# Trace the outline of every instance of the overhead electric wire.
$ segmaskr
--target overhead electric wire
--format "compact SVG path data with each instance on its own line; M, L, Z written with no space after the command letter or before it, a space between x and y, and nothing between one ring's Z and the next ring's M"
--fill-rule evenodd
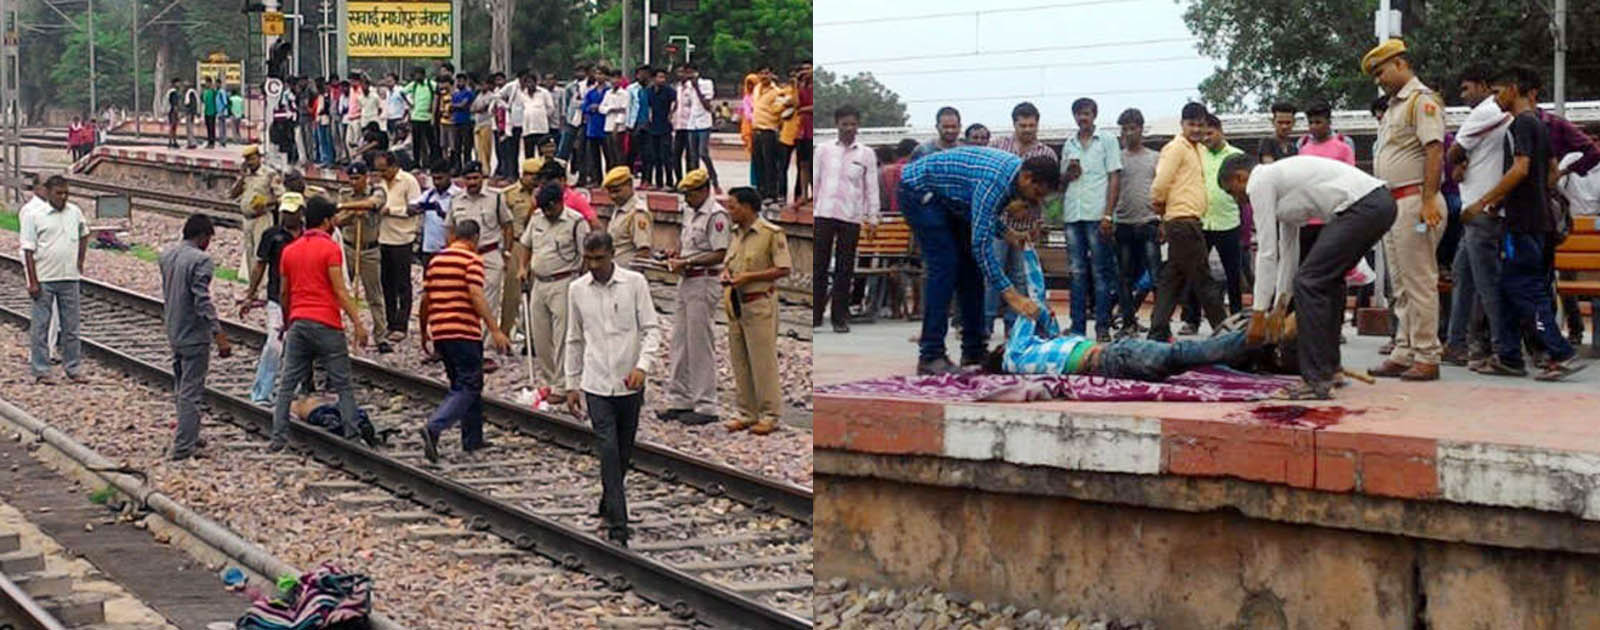
M1029 12L1043 10L1138 2L1143 0L1089 0L1080 2L1060 3L1023 7L952 12L903 16L890 16L814 23L813 27L852 25L885 22L897 22L954 17L962 17L1009 13Z
M871 71L874 76L895 76L958 73L962 72L1023 70L1066 67L1083 67L1181 61L1194 61L1198 59L1192 55L1182 56L1156 57L1149 58L1055 63L1043 63L1007 66L995 66L960 68L921 70L907 70Z
M1074 98L1084 96L1098 96L1136 94L1166 93L1188 91L1198 91L1198 87L1191 86L1185 87L1115 90L1092 92L1063 92L989 96L930 98L909 99L901 102L907 103L946 102L970 102L996 100L1010 100L1056 98Z
M1083 50L1113 47L1192 42L1197 40L1193 37L1176 37L1142 40L1136 40L1070 45L1001 50L978 50L973 52L927 55L915 55L900 57L870 58L826 61L817 62L819 66L832 67L843 65L956 58L989 55L1018 54L1072 50Z

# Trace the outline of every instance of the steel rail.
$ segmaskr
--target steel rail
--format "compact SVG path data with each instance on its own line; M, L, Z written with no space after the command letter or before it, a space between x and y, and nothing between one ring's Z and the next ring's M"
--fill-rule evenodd
M0 572L0 630L66 630L66 626L50 613L19 586L8 577Z
M470 530L492 533L525 551L538 553L557 561L570 570L581 570L604 579L615 590L635 589L642 597L662 605L679 617L700 619L722 628L812 628L811 621L752 599L724 586L704 580L636 552L601 541L572 526L501 501L460 482L404 462L300 421L291 421L291 436L297 449L329 467L357 476L361 481L385 488L399 497L428 506L440 514L463 514ZM89 338L80 339L87 352L126 372L154 382L171 383L171 371ZM245 429L260 432L271 428L271 411L209 385L205 394L216 410L250 423ZM26 324L29 316L9 306L0 306L0 314L20 324ZM149 304L150 298L122 290L120 304ZM95 282L89 287L99 294L107 285ZM229 323L230 331L254 330Z

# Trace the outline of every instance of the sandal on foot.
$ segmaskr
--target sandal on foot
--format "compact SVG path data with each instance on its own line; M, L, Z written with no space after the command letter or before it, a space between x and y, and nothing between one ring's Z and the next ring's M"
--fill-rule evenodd
M1281 392L1280 397L1287 400L1332 400L1332 395L1327 389L1317 388L1302 382L1287 387Z

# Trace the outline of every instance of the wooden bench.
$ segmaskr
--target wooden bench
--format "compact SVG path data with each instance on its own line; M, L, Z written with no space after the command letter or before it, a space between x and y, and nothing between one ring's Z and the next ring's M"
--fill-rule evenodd
M1592 216L1575 216L1573 228L1569 236L1556 250L1554 265L1557 272L1581 273L1592 274L1600 271L1600 218ZM1572 279L1558 278L1556 283L1558 295L1585 298L1589 298L1591 309L1591 348L1600 353L1600 280L1590 279Z
M858 241L854 275L864 281L860 312L851 319L858 321L874 322L882 309L887 305L894 317L906 316L906 291L913 277L920 275L911 230L902 215L885 215L870 238L866 238L864 226L862 239Z

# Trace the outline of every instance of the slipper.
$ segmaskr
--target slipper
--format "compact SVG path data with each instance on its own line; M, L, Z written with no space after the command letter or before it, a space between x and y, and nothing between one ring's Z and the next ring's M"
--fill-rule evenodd
M1288 400L1331 400L1332 398L1330 391L1316 388L1306 383L1302 382L1287 387L1281 391L1279 397Z

